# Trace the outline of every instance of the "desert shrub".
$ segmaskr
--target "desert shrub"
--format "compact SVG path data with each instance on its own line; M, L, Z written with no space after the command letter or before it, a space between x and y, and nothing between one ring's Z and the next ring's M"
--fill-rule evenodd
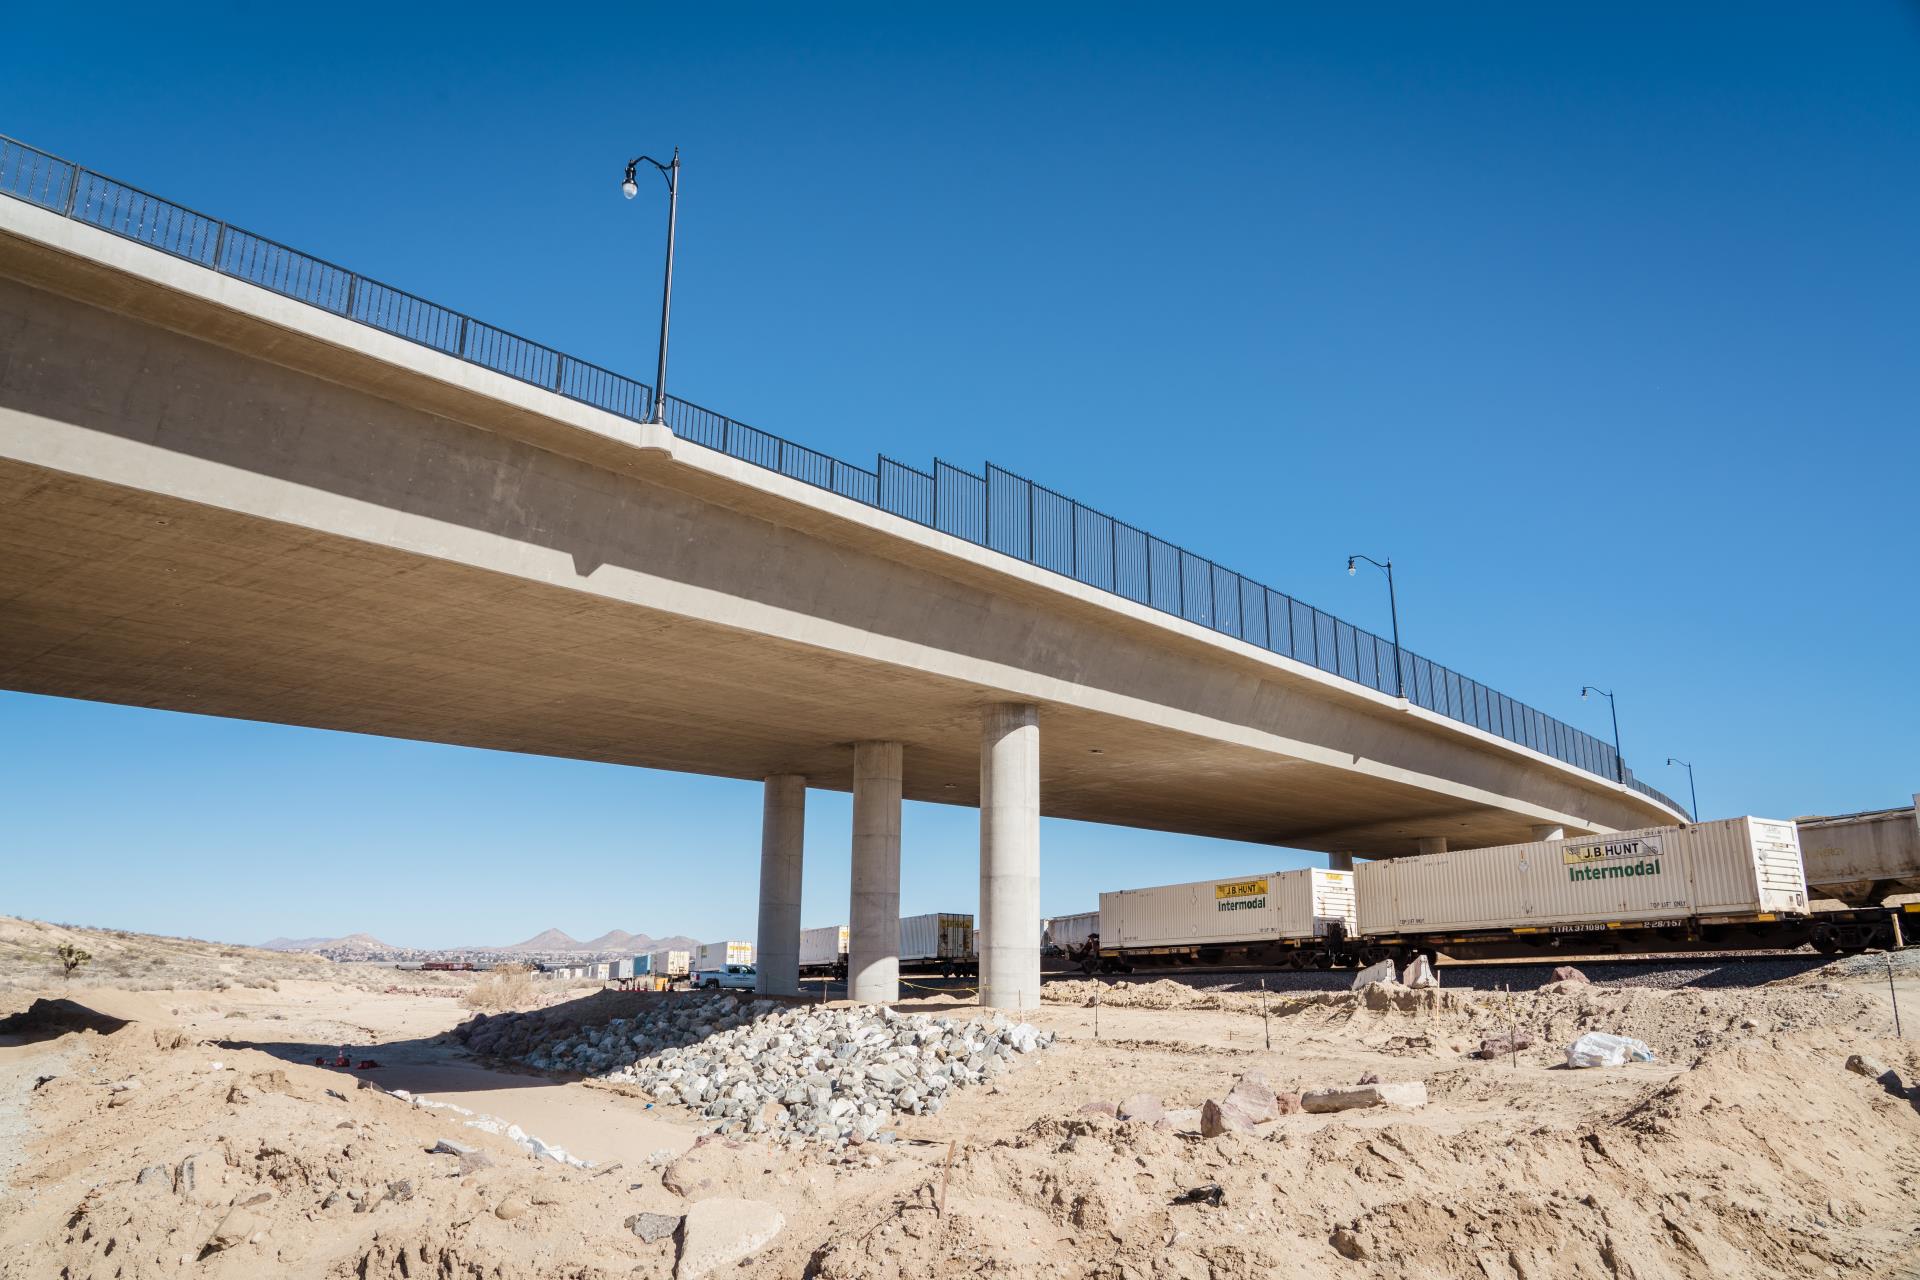
M92 954L67 941L56 948L55 954L62 967L62 975L64 979L70 979L73 973L93 959Z
M486 1012L497 1012L529 1006L536 1002L536 985L528 965L502 964L493 968L486 977L477 982L462 999L466 1007Z

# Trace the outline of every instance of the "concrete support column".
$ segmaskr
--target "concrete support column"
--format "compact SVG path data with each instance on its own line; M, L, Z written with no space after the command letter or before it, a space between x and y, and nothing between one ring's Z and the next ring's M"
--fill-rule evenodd
M1530 838L1535 841L1560 840L1565 838L1564 827L1558 824L1533 824L1530 828Z
M899 1000L900 931L899 894L903 750L899 742L865 742L854 745L851 891L848 965L850 999L883 1004Z
M1328 869L1338 871L1346 871L1351 872L1354 868L1354 855L1350 853L1330 853L1327 855L1328 861Z
M764 781L760 891L756 947L756 991L761 994L790 996L799 994L798 961L803 860L806 781L800 775L775 775Z
M980 801L980 1005L1013 1009L1038 1007L1040 1000L1040 964L1039 731L1037 707L1016 703L988 708L983 717Z
M1446 837L1419 837L1418 842L1418 853L1425 854L1443 853L1448 851L1448 841Z

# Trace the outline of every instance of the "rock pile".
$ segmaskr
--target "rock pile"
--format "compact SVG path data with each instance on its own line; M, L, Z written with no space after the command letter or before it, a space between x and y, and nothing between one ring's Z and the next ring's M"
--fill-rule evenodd
M880 1130L896 1114L938 1113L950 1091L990 1080L1010 1069L1014 1058L1052 1044L1053 1034L999 1014L971 1020L896 1014L889 1009L796 1007L717 994L662 1002L641 1016L615 1019L597 1028L552 1028L547 1037L525 1023L538 1023L537 1014L477 1019L461 1032L475 1052L514 1057L542 1069L573 1071L638 1086L660 1103L684 1105L715 1121L717 1134L770 1134L775 1141L846 1146L893 1138Z

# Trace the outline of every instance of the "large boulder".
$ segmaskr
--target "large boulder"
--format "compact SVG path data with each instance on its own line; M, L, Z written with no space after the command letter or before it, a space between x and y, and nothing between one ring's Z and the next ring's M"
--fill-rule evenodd
M1277 1118L1280 1113L1276 1103L1276 1091L1260 1071L1248 1071L1242 1075L1224 1102L1246 1116L1251 1123L1261 1123Z
M1244 1108L1230 1098L1223 1102L1210 1099L1204 1102L1200 1110L1199 1131L1203 1137L1217 1137L1229 1132L1253 1132L1256 1123Z

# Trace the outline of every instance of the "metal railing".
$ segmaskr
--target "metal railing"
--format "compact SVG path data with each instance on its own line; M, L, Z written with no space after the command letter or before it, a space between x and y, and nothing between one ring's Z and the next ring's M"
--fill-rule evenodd
M930 473L882 455L870 471L669 395L663 416L676 436L1096 587L1392 696L1403 682L1407 701L1632 788L1681 813L1676 801L1635 778L1605 742L1363 629L990 463L978 474L935 459ZM208 268L630 420L651 419L654 391L637 381L191 210L0 135L0 192Z

